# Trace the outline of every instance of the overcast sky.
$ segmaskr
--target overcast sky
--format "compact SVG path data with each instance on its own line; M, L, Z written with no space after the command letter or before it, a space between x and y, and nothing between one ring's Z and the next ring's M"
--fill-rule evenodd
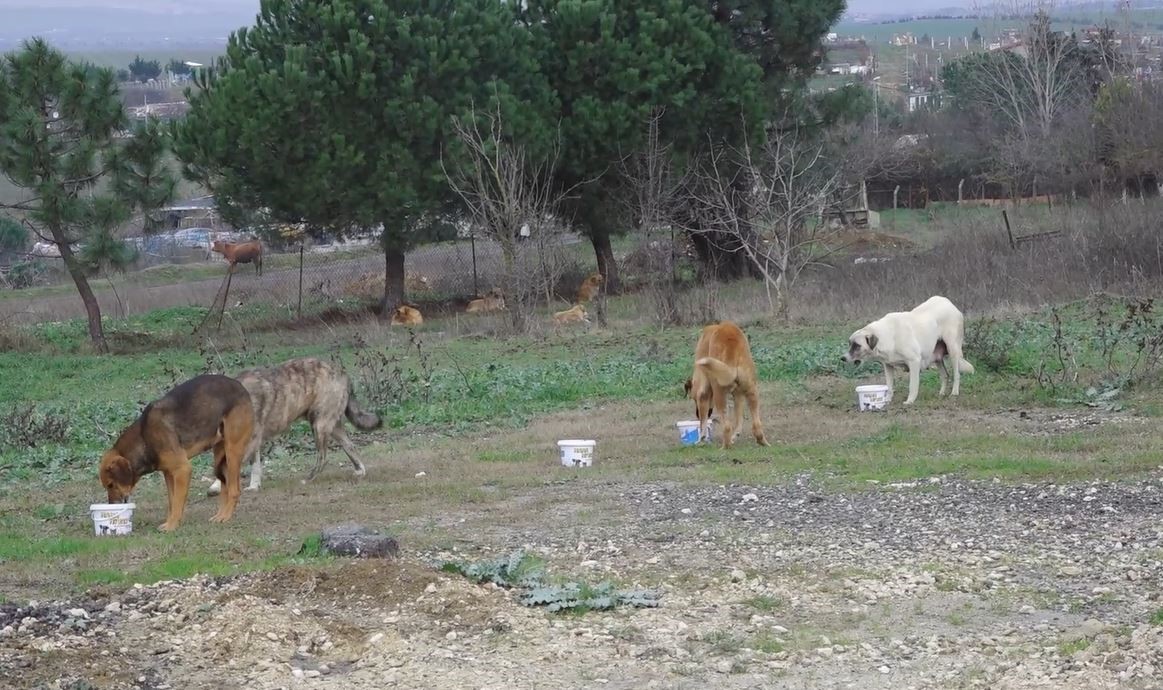
M848 6L851 11L870 13L890 13L922 12L937 9L944 9L950 7L962 7L972 3L952 0L848 0Z

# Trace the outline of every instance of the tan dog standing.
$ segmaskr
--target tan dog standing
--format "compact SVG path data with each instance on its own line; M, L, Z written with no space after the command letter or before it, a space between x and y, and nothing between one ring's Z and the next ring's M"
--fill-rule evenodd
M696 410L700 424L699 441L707 439L707 423L716 408L722 423L722 448L730 448L738 435L742 425L742 404L746 401L751 416L752 432L758 444L764 446L769 445L764 433L759 410L757 372L746 335L734 322L724 321L704 328L696 345L694 366L691 378L686 383L687 394L696 402ZM733 397L733 420L727 414L727 396Z
M603 276L598 272L595 272L584 279L578 289L575 303L579 304L583 304L591 301L599 294L603 280Z
M126 502L142 476L157 471L164 475L168 499L167 520L159 527L163 531L170 531L178 527L183 517L192 473L191 458L209 449L213 450L215 476L226 488L221 494L218 512L211 519L212 523L231 520L240 496L241 468L254 426L254 415L249 393L239 381L220 375L201 375L177 386L160 399L147 405L137 420L124 430L113 446L102 456L99 467L99 480L106 489L109 503Z

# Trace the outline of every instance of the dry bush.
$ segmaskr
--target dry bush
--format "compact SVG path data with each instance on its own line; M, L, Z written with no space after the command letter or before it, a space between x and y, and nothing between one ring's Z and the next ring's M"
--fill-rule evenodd
M978 221L954 218L937 219L938 231L947 238L930 251L894 255L889 261L854 264L851 257L837 259L830 268L816 270L803 289L802 313L817 319L870 319L891 311L911 308L936 293L948 297L967 314L987 314L1012 309L1026 309L1075 300L1099 292L1152 294L1163 275L1163 244L1156 228L1161 201L1104 207L1082 206L1009 211L1016 236L1058 229L1062 236L1010 247L999 212L994 226L982 226Z

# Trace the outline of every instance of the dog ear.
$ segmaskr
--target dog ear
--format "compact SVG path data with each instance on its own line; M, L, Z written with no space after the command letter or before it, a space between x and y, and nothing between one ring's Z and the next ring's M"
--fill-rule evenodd
M879 340L875 334L869 334L866 338L866 343L869 351L874 351Z
M106 456L101 463L100 472L102 480L107 477L117 486L131 488L135 485L135 477L130 462L124 457L118 454Z
M689 378L685 381L684 388L685 396L689 396L693 385L693 382L691 378Z

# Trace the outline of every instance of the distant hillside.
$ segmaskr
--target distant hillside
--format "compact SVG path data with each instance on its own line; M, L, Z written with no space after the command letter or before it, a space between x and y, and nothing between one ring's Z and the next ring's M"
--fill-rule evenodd
M215 0L186 3L159 1L137 3L112 0L91 0L83 5L77 0L43 0L34 5L26 0L0 0L0 50L10 50L30 36L43 36L65 50L123 47L128 46L139 49L166 46L194 46L223 42L232 30L252 24L258 8L258 2Z

